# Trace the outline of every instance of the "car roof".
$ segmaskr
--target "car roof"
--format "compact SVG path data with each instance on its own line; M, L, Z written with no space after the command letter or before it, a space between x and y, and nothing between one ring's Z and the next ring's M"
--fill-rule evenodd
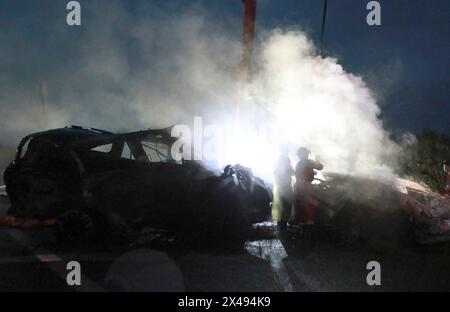
M41 139L50 141L55 144L61 147L67 146L78 141L83 141L87 139L108 139L113 137L116 135L113 133L97 129L89 128L84 128L76 126L71 126L73 127L68 127L48 130L31 134L26 137L31 137L34 139Z
M89 145L96 142L107 142L116 139L142 138L147 137L151 137L157 140L168 142L177 140L171 137L171 131L172 127L169 127L161 129L151 129L125 133L118 133L118 134L94 128L85 128L78 126L68 127L55 129L34 133L29 135L21 141L25 141L29 138L47 140L60 147L79 146Z

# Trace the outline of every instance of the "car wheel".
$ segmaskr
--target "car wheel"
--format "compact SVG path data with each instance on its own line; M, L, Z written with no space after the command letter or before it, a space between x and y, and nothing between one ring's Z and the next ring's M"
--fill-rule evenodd
M94 231L94 225L91 216L87 213L81 210L68 210L63 213L57 217L54 227L55 227L55 235L58 241L63 243L76 244L80 244L88 242L90 238L92 238Z

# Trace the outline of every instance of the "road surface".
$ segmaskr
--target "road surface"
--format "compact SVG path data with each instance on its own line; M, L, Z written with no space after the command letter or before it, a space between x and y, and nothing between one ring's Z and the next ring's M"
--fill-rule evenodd
M177 290L200 291L432 291L450 291L450 248L443 246L415 250L375 251L362 248L339 247L328 241L279 239L271 222L259 226L273 234L247 242L241 251L210 252L185 248L159 248L149 245L101 248L97 246L75 248L56 245L51 230L47 227L24 229L0 227L0 291L97 291L120 290ZM367 286L366 277L369 272L366 268L367 263L374 260L381 264L381 286ZM69 261L78 261L81 266L81 286L69 286L65 280L69 271L66 266ZM0 196L0 215L4 215L9 207L8 198Z

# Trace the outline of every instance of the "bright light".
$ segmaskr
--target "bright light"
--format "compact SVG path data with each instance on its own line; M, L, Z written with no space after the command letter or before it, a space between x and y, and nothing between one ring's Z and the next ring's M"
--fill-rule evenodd
M233 161L252 168L264 177L271 177L280 144L289 146L291 155L295 155L295 150L300 146L304 146L312 150L312 157L319 155L326 171L354 174L370 174L378 172L389 173L389 168L383 166L380 160L393 146L383 128L378 116L380 111L375 99L361 78L346 72L336 59L322 57L316 54L313 44L303 33L275 31L260 49L261 53L257 58L259 66L247 95L240 107L240 130L232 135L233 144L227 146L228 155L223 159Z

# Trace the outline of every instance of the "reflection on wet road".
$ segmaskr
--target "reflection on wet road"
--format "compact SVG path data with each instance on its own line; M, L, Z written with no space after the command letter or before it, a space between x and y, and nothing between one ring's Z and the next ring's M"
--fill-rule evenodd
M275 224L268 222L254 226L257 233L253 239L246 242L243 250L239 252L212 253L186 248L163 252L154 249L149 245L138 248L99 249L95 247L74 249L55 246L51 228L16 229L0 226L0 290L57 291L148 290L173 290L204 291L349 291L450 290L450 265L450 250L444 248L426 252L399 251L395 253L375 252L355 248L345 249L330 243L322 242L311 243L304 240L290 240L278 237ZM366 263L374 259L381 263L383 270L382 286L375 288L368 286L366 282ZM82 267L82 287L74 288L67 286L65 278L67 272L66 263L73 260L79 261ZM7 198L0 196L0 215L6 213L9 204ZM172 277L173 283L160 283L166 275Z
M290 292L294 291L293 287L290 280L289 275L283 262L283 259L287 258L287 254L282 243L277 239L263 239L265 240L248 241L245 245L245 249L249 254L257 257L264 260L268 261L277 281L283 291Z

